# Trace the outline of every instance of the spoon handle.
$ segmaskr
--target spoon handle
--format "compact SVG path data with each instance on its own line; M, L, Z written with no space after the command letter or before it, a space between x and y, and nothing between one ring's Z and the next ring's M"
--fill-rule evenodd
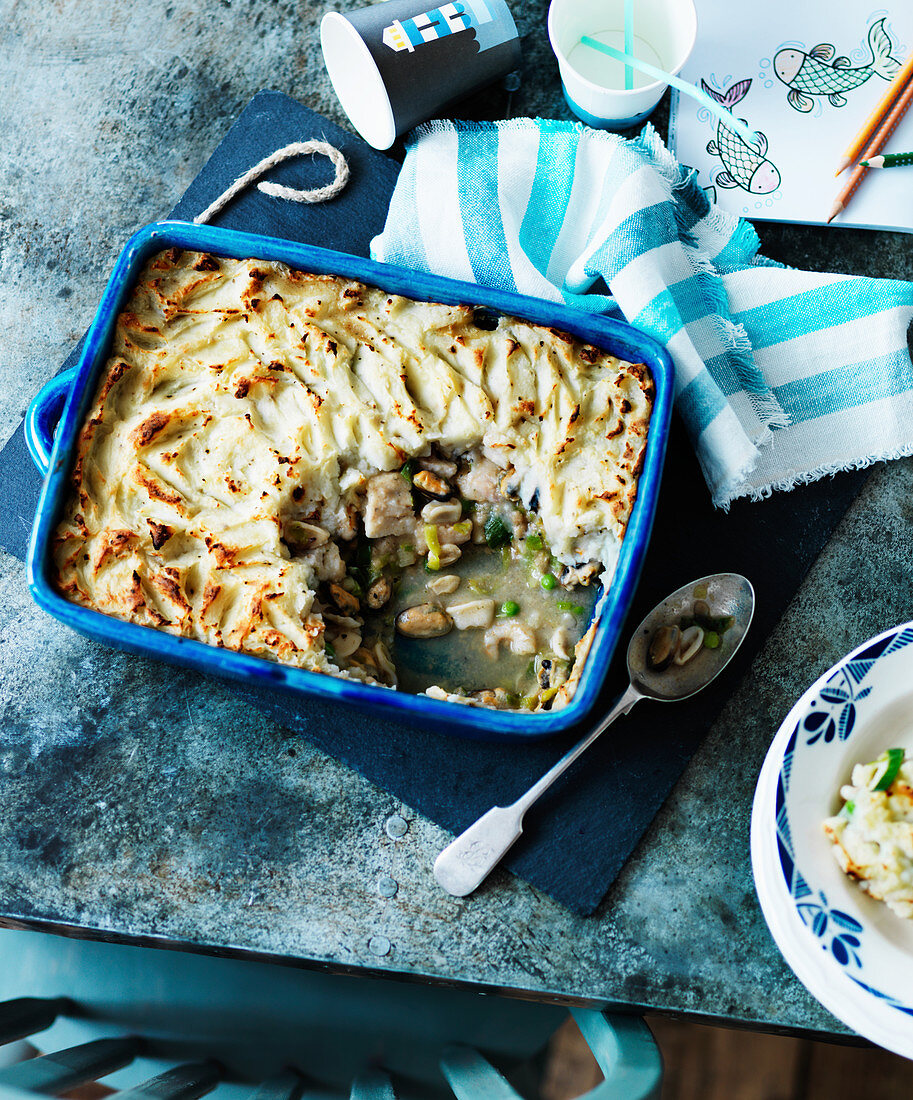
M628 687L599 722L523 795L513 805L520 808L521 816L593 743L617 718L628 713L642 696L632 683Z
M433 868L434 877L443 888L453 896L462 897L472 892L485 879L522 833L523 810L514 805L506 807L495 806L479 818L438 855Z
M433 867L435 879L449 894L462 897L472 892L488 875L520 836L525 812L557 779L619 716L626 714L642 696L630 683L627 689L600 722L514 803L506 807L494 806L469 827L438 855Z

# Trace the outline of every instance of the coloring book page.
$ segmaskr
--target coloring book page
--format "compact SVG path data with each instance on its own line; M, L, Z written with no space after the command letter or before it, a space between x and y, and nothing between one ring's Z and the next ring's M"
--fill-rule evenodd
M856 0L805 0L800 4L779 0L733 5L730 0L695 0L698 16L698 41L680 76L708 92L757 133L757 142L748 143L691 98L673 93L669 145L681 163L697 169L699 183L720 207L749 219L823 224L853 168L835 177L837 164L913 48L913 1L895 0L893 9L871 9ZM913 166L869 171L834 225L913 231ZM913 105L881 151L913 151Z

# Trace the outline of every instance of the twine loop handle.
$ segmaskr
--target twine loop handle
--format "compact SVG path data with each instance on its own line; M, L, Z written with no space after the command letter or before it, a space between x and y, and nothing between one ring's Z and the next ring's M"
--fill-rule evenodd
M295 142L279 149L262 160L235 181L207 208L193 219L193 224L204 224L261 175L283 161L297 156L320 154L329 158L335 168L335 176L331 183L323 187L310 190L298 190L266 181L258 183L258 189L268 195L296 202L311 203L321 203L336 197L345 187L349 178L349 167L344 155L334 146L324 141L311 140L303 142Z

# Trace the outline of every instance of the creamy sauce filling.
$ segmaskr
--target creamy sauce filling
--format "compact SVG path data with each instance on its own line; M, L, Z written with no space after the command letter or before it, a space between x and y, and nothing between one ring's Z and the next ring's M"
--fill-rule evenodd
M112 348L78 444L72 492L56 534L57 587L73 601L132 622L300 667L395 687L398 677L380 619L404 570L425 565L437 573L460 561L463 546L487 540L490 521L502 513L518 548L528 522L553 556L556 585L571 586L598 573L609 584L636 493L652 403L653 385L645 366L627 363L558 331L467 307L417 302L348 280L296 272L280 264L171 251L152 258L117 323ZM482 645L510 668L550 652L554 625L546 638L520 616L488 623L479 608L457 612L449 595L424 611L426 635L453 617L455 636L481 632ZM524 594L525 616L545 612ZM454 513L447 518L427 514L429 504ZM533 643L518 636L524 627L537 634ZM536 705L559 705L554 694ZM437 493L433 476L447 484Z
M452 593L436 597L428 588L429 575L422 566L405 570L392 607L395 613L426 600L437 600L444 609L492 598L495 607L494 626L529 628L536 636L536 655L513 653L507 641L500 644L495 658L485 646L486 630L481 628L455 629L441 638L417 640L395 634L392 652L402 690L421 692L434 685L449 693L468 694L498 687L510 695L507 705L537 707L542 686L536 674L536 656L554 660L558 675L569 676L575 648L585 631L601 586L597 583L586 587L542 589L538 555L524 550L522 542L516 555L477 546L468 551L451 572L461 583ZM549 677L549 686L558 686L557 677Z

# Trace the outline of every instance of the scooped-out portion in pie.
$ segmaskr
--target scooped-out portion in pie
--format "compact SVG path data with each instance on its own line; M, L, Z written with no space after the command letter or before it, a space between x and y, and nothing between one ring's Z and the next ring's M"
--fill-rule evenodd
M652 407L653 381L645 365L628 363L560 331L470 306L420 302L340 277L299 272L279 263L170 249L152 257L117 321L112 347L79 438L68 503L56 530L57 586L70 600L124 620L302 668L472 704L538 710L561 706L572 697L595 627L589 614L598 591L610 584L637 491Z

